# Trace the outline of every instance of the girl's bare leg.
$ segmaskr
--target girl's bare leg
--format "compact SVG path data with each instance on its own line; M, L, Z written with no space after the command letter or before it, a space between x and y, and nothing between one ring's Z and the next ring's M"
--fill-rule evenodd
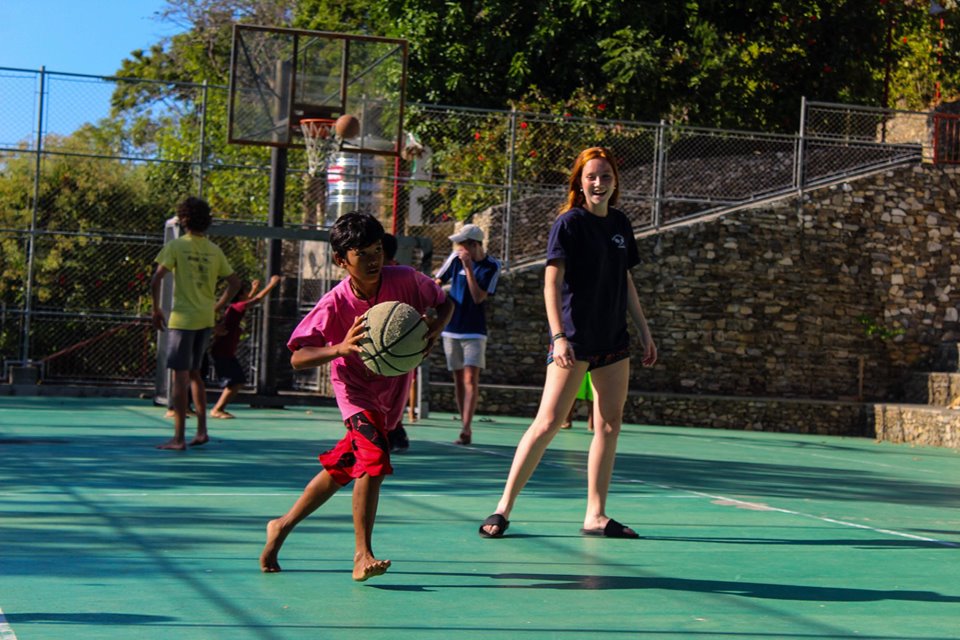
M563 421L569 413L588 365L586 362L576 362L572 369L562 369L554 363L548 365L546 378L537 415L518 445L503 493L495 512L508 519L517 497L537 467L547 447L558 431ZM500 527L494 525L486 525L482 528L490 535L498 535Z
M375 558L372 548L372 536L378 505L380 489L384 476L372 477L368 473L354 481L353 498L353 517L355 533L355 549L353 579L357 581L363 581L375 576L385 573L391 564L391 560L379 560Z
M594 421L594 433L590 448L588 460L588 483L587 508L583 525L585 529L602 529L610 518L604 513L613 471L618 437L621 429L624 404L626 400L629 380L629 360L625 359L618 362L591 372L595 394L593 409Z
M266 542L260 557L260 567L263 572L280 572L281 568L278 562L278 554L287 536L295 527L300 522L321 506L342 487L335 482L328 472L324 470L313 478L308 484L299 498L285 515L268 522Z

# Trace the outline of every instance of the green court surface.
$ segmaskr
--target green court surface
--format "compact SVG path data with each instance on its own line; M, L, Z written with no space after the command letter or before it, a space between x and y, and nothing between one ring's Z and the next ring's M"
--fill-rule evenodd
M360 584L351 580L353 541L348 487L293 532L281 553L282 574L261 574L257 565L267 519L284 513L318 469L315 456L342 435L335 408L252 409L239 404L234 421L212 421L212 443L183 453L154 450L173 433L169 420L146 400L0 397L0 640L362 638L366 639L529 638L807 639L811 638L960 639L960 456L956 451L875 443L865 439L625 425L607 513L641 531L643 540L581 538L588 434L582 422L559 434L518 502L505 539L481 540L476 528L495 506L526 417L477 421L472 448L454 446L458 425L448 413L410 424L411 450L393 458L396 471L384 485L374 539L377 556L394 561L389 573Z

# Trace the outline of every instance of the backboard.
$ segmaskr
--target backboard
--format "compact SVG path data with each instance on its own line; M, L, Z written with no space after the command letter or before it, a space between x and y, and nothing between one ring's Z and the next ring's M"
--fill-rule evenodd
M228 139L229 143L283 147L303 147L299 123L304 118L335 118L351 113L360 120L360 132L357 137L343 141L342 151L397 156L402 148L402 128L406 82L407 40L250 25L234 25L228 119Z

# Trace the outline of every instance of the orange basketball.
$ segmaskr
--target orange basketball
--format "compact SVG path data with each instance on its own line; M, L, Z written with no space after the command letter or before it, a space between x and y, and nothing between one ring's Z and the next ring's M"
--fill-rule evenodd
M342 139L351 139L357 137L360 132L360 122L355 116L348 114L344 114L338 118L335 124L335 128L337 136Z

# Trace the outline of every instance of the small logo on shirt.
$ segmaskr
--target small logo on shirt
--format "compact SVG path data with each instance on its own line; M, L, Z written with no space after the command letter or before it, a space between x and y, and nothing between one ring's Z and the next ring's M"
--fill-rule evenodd
M618 249L626 249L626 242L624 237L620 234L614 234L611 239L612 241Z

